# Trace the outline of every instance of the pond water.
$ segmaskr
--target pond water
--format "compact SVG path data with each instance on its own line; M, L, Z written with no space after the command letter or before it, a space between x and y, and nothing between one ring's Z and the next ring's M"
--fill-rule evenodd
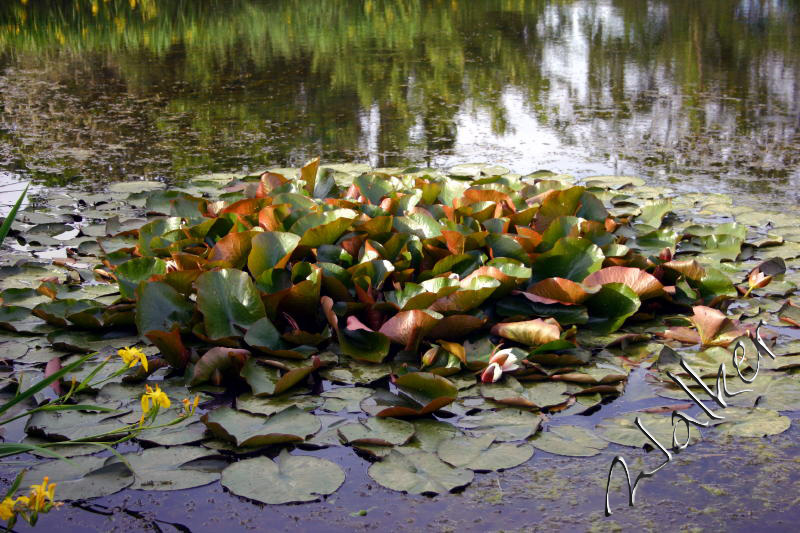
M686 189L733 193L741 200L796 205L800 166L800 5L791 1L748 0L719 2L615 0L599 1L470 0L462 2L321 0L312 4L298 0L207 0L191 2L143 0L30 2L3 2L0 9L0 167L23 179L34 178L50 184L80 183L83 187L137 176L174 180L208 172L297 165L318 154L325 162L356 161L388 166L426 163L437 167L472 161L492 161L524 173L542 168L577 174L633 173Z
M9 204L27 179L42 187L101 188L109 182L142 178L178 182L199 174L298 165L319 154L324 162L363 162L382 167L418 165L441 167L472 161L500 163L521 174L543 168L582 177L599 174L634 174L681 191L728 193L740 204L769 205L776 210L797 210L800 165L800 3L788 0L694 1L352 0L21 0L0 3L0 204ZM640 504L629 510L618 492L614 517L602 519L603 491L612 451L656 466L655 457L614 446L596 458L576 460L537 451L532 462L507 472L485 475L461 493L428 498L398 494L378 486L366 475L366 463L344 447L322 453L346 468L346 484L328 500L300 506L260 506L226 493L219 484L164 495L129 491L43 517L41 527L66 531L157 530L163 531L254 530L338 531L390 527L441 531L670 529L783 530L797 519L797 419L789 431L768 440L698 444L640 489ZM623 401L604 407L603 416L667 402L663 399L634 400L644 380L633 377ZM564 416L564 424L590 425L600 418L577 415Z

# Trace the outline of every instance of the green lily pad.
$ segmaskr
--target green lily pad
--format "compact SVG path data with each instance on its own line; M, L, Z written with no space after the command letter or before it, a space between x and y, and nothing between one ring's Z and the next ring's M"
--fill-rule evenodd
M304 411L312 411L323 404L324 399L318 396L301 392L302 393L287 393L271 397L260 397L249 394L240 395L236 400L236 409L254 414L268 416L275 414L291 407L295 407Z
M301 442L321 429L321 425L315 416L295 407L290 407L268 418L258 416L241 412L228 407L221 407L205 415L201 419L211 432L221 438L232 442L239 446L258 446L268 444L275 444Z
M586 302L590 317L587 325L598 330L602 333L609 333L618 330L626 319L635 313L639 309L641 302L635 291L623 283L609 283L602 286L601 290L590 297Z
M245 330L257 321L265 316L264 306L253 284L252 279L247 273L233 269L223 269L218 271L206 272L197 278L197 306L204 317L205 333L212 339L218 339L243 336Z
M566 237L558 240L550 250L540 255L533 263L533 276L530 280L534 283L548 278L557 277L579 282L595 271L601 268L604 257L602 250L588 239L573 237Z
M402 453L413 453L417 451L423 451L435 453L441 443L446 440L453 438L461 434L460 430L450 423L429 419L419 419L413 421L414 427L414 434L411 440L403 446L396 447L396 449Z
M759 408L746 408L728 407L721 413L726 419L713 421L714 429L714 434L719 435L737 437L747 437L756 438L779 434L790 428L791 419L772 410Z
M364 385L369 384L384 378L391 374L391 366L387 364L374 364L351 360L346 360L338 367L326 368L320 371L320 375L324 378L334 382L356 385Z
M132 485L135 480L133 474L126 465L117 461L115 457L82 456L70 458L70 462L59 460L38 463L28 470L25 479L39 481L45 476L49 477L49 482L56 483L56 499L60 501L83 500L107 496L115 493ZM19 495L27 490L20 488Z
M451 403L458 395L458 390L456 386L444 377L428 372L412 372L396 378L395 383L402 394L398 396L381 388L370 397L360 402L361 409L373 415L383 417L415 417L432 413Z
M302 455L291 455L284 449L275 461L265 457L260 457L239 461L229 466L222 472L221 484L233 493L250 499L269 504L280 504L311 501L335 492L345 480L345 474L341 468L329 460Z
M569 398L565 393L567 392L567 384L560 382L535 382L524 385L509 375L501 383L481 383L481 394L486 398L510 406L542 409L566 403Z
M351 388L341 387L324 392L320 395L324 398L323 410L331 412L347 411L353 413L361 412L360 402L373 394L374 390L366 387L353 387Z
M115 271L119 285L121 295L126 298L134 299L136 288L140 282L146 281L155 275L161 275L165 274L167 269L166 262L158 258L152 257L140 257L125 262L117 266Z
M220 477L220 472L227 466L228 462L218 455L200 447L192 446L175 446L173 447L159 447L143 450L137 453L125 454L124 457L133 470L135 479L131 489L146 490L150 491L179 490L202 486L217 481Z
M106 412L91 412L75 410L67 410L63 411L42 411L34 413L28 420L25 429L28 434L58 441L83 439L123 428L126 424L119 419L126 411L110 413ZM116 439L126 435L122 432L113 437L105 437L100 440Z
M465 486L472 482L474 475L471 470L453 467L444 462L432 453L421 451L405 455L398 452L393 451L384 458L370 467L368 471L371 478L381 485L392 490L416 494L441 494Z
M273 268L284 268L286 265L292 253L300 242L300 237L294 234L272 231L257 234L252 240L252 247L248 259L248 268L253 277L257 278L264 272Z
M577 426L564 425L550 427L547 431L543 431L534 436L530 442L535 448L554 454L579 457L588 457L597 455L608 446L608 442L599 438L591 431L585 428Z
M635 417L640 417L642 425L666 448L671 448L673 439L673 425L670 416L650 413L631 412L616 417L605 419L596 426L599 436L611 442L625 446L640 447L647 445L655 447L647 437L635 424ZM675 435L678 443L684 443L686 439L685 423L676 420L675 425L677 431ZM690 425L690 445L700 440L701 435L695 426Z
M534 450L530 445L524 444L517 445L505 442L494 444L494 435L486 434L476 438L458 437L442 442L438 448L437 453L442 460L455 467L464 467L476 471L491 471L502 470L515 467L527 461L533 456Z
M459 420L458 425L477 435L488 433L493 434L496 441L502 442L523 440L534 434L538 430L542 420L540 416L528 412L515 409L505 409L497 411L485 411L476 415L466 416Z
M371 417L366 420L341 426L338 430L339 434L344 442L355 445L367 445L392 446L405 444L414 434L414 425L406 421L390 418L375 418Z
M135 437L138 441L161 446L174 446L192 444L199 442L206 438L206 428L204 424L195 418L189 417L183 421L173 425L152 429L143 430ZM156 419L155 425L171 422L175 417L175 413L164 413L160 412Z

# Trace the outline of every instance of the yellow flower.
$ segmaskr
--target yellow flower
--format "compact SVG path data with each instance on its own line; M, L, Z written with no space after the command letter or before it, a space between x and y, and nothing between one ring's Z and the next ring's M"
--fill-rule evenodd
M48 501L53 502L56 483L52 483L48 484L49 478L45 475L42 484L36 485L32 485L31 487L29 508L34 511L40 511L44 510L45 506Z
M16 502L10 498L5 498L0 505L0 520L7 521L14 516L15 512L14 507Z
M141 350L137 348L125 347L125 348L118 350L118 354L123 360L123 362L131 368L135 367L140 361L145 371L148 371L148 361L146 355Z
M193 401L191 401L187 398L182 400L184 414L188 416L194 413L199 403L199 395L196 395Z
M143 413L143 416L150 412L150 402L152 401L153 406L165 408L170 408L171 403L167 395L163 392L157 384L154 391L149 385L146 385L146 392L141 399L141 405Z

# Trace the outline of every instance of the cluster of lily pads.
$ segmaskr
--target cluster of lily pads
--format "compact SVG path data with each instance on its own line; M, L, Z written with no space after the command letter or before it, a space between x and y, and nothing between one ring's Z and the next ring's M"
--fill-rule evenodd
M676 363L685 356L704 378L715 377L720 363L730 361L732 342L747 338L758 319L798 324L800 311L784 298L794 291L800 234L792 220L782 225L768 213L740 210L722 195L673 195L633 177L599 176L581 180L544 171L522 176L492 165L462 165L443 172L430 169L371 169L353 165L321 165L317 159L299 169L274 169L255 175L209 175L170 189L158 181L112 184L108 194L83 196L78 207L69 193L51 193L48 212L23 210L14 226L19 246L0 269L0 327L7 329L0 355L11 362L5 377L23 384L56 359L60 368L87 352L99 352L66 380L110 376L102 387L88 393L92 403L109 409L36 412L26 423L27 442L71 441L57 450L73 461L40 463L32 469L58 481L61 500L95 497L123 489L166 490L192 487L219 480L233 493L267 503L304 502L335 491L345 479L341 467L328 460L287 450L346 445L373 462L368 474L385 488L414 493L443 493L471 483L473 472L511 468L528 460L536 448L565 455L594 456L611 442L640 447L647 442L631 421L638 413L656 435L672 430L669 418L658 412L630 413L603 421L596 429L548 423L560 414L594 409L622 393L631 368L653 365L649 375L657 395L685 399L661 371L684 372ZM785 355L770 363L750 393L734 397L742 416L715 426L717 434L760 436L786 430L790 420L777 412L800 408L800 389L792 369L800 365L800 356ZM202 416L135 435L145 449L121 457L97 455L97 448L73 443L133 423L144 415L138 402L144 380L172 399L200 396ZM149 360L118 377L102 362L121 347L139 344ZM29 255L60 244L68 258L36 263Z

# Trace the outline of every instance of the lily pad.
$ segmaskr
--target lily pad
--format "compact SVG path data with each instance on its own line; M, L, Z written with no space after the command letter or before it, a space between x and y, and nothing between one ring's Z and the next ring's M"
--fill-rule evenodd
M232 442L239 446L258 446L268 444L275 444L300 442L319 431L322 425L315 416L295 407L291 407L267 418L241 412L228 407L221 407L205 415L201 419L211 432L221 438Z
M469 430L474 434L481 434L488 433L493 434L496 441L505 442L510 441L523 440L534 434L538 430L542 420L540 416L528 412L515 409L504 409L497 411L485 411L476 415L466 416L459 420L458 425Z
M331 412L347 411L353 413L361 412L360 402L373 394L374 390L366 387L355 387L349 388L345 387L341 387L324 392L320 395L324 398L323 410Z
M547 431L542 431L533 437L530 442L536 448L550 453L567 456L582 457L588 457L597 455L608 446L608 442L598 437L591 431L583 427L567 425L550 427Z
M341 468L329 460L303 455L291 455L284 449L275 461L265 457L242 460L231 465L222 472L221 484L235 494L268 504L280 504L312 501L336 491L345 480L345 474Z
M370 467L368 471L371 478L381 485L392 490L416 494L441 494L465 486L472 482L474 475L471 470L453 467L444 462L435 454L421 451L405 455L398 452L393 451L384 458Z
M636 417L640 417L642 424L652 436L666 448L671 448L673 440L673 424L670 416L649 413L631 412L622 415L604 420L596 426L599 436L611 442L625 446L640 447L647 445L655 447L645 434L635 424ZM685 423L675 420L676 431L675 436L678 443L684 443L686 439ZM690 444L696 443L702 437L696 426L690 425Z
M82 456L70 458L70 462L59 460L37 463L26 474L26 479L33 479L40 480L46 475L51 483L56 483L57 487L56 495L58 500L67 501L82 500L108 496L134 484L134 475L125 464L116 461L115 457Z
M728 407L722 413L726 419L714 421L714 434L736 437L749 437L756 438L779 434L790 428L791 419L772 410L759 408L744 408Z
M175 446L150 448L137 453L125 454L124 458L130 465L134 473L135 480L130 489L149 490L178 490L201 486L217 481L220 477L220 472L227 466L228 462L218 455L200 447L192 446Z
M536 382L524 385L509 375L504 381L496 383L481 383L481 393L484 397L506 405L521 407L542 409L566 403L569 397L565 395L567 388L566 384L561 382Z
M358 445L362 444L384 446L404 445L414 434L414 425L408 422L391 418L370 418L366 420L341 426L338 430L340 436L346 443Z
M458 437L442 442L438 448L437 453L442 460L455 467L464 467L476 471L491 471L502 470L515 467L527 461L533 456L534 450L530 445L524 444L500 443L494 444L494 435L486 434L479 437L472 438L466 437Z

